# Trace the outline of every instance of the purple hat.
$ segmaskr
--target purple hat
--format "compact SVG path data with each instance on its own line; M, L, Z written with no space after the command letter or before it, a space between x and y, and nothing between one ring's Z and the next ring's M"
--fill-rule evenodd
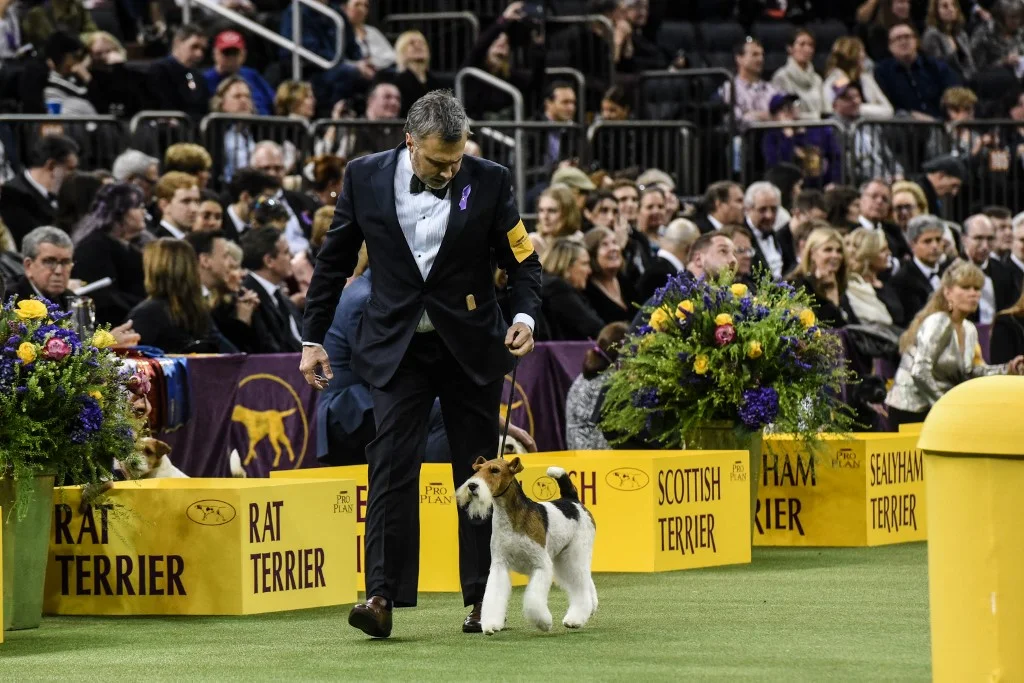
M784 107L789 106L801 99L797 95L784 93L775 95L771 99L769 105L769 114L774 115Z

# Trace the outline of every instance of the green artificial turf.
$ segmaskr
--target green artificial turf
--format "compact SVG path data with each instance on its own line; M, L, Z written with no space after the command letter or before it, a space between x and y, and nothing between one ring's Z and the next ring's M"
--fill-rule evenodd
M600 610L584 630L570 633L559 625L566 607L565 594L555 588L550 603L557 627L545 635L525 626L521 614L522 589L514 590L507 630L492 637L461 634L460 626L466 612L456 594L422 594L419 608L396 611L394 635L387 641L370 641L346 624L347 608L330 608L246 617L170 618L45 618L40 629L8 633L0 649L0 681L48 679L126 681L161 679L190 680L258 679L423 681L602 680L630 683L653 680L929 680L930 674L926 545L918 544L866 549L756 549L751 565L660 574L597 575Z

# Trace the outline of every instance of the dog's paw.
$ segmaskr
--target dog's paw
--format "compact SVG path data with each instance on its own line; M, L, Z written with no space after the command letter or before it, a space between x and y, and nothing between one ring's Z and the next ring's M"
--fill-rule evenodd
M481 625L483 632L487 635L492 635L503 630L505 626L504 624L490 623L485 622Z
M540 630L546 632L551 630L553 622L552 616L549 611L545 610L544 612L531 615L528 616L529 621Z
M587 618L581 615L569 613L565 617L562 622L563 626L568 629L578 629L583 627L587 623Z

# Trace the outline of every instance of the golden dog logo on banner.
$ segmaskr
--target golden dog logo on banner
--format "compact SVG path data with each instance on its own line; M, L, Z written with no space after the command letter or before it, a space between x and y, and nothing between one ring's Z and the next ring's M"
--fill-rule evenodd
M247 376L238 383L238 390L252 382L267 381L284 388L294 403L296 407L282 410L276 409L266 409L260 410L239 404L234 405L231 419L244 427L248 440L246 455L241 463L246 467L257 458L257 446L266 439L273 453L273 459L269 467L276 469L280 466L282 454L287 453L288 464L295 468L300 468L305 457L309 441L309 421L298 395L292 386L280 378L270 374L260 373ZM296 450L288 433L286 421L297 417L301 422L302 444L300 449Z
M214 526L226 524L234 519L236 515L235 508L225 501L207 499L194 502L187 508L186 515L189 520L201 525Z
M516 382L513 389L512 414L512 423L526 430L531 437L535 436L535 423L530 403L525 391L520 383ZM503 424L508 411L507 398L511 381L511 375L506 375L502 390L502 397L499 412ZM521 420L525 416L526 420Z
M606 483L612 488L621 491L638 491L644 488L649 484L650 478L644 471L634 468L628 467L624 467L613 470L606 475Z
M550 477L544 476L537 479L531 488L533 496L537 501L543 502L553 500L558 492L558 488L557 483Z

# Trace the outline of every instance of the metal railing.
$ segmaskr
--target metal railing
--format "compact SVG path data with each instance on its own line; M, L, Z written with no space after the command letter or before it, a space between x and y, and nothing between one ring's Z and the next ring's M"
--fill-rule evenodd
M311 154L329 154L341 156L350 159L357 155L372 153L393 149L404 141L404 119L366 121L362 119L315 120L309 129L312 142Z
M1024 122L1009 119L979 120L954 123L950 135L950 151L964 162L968 173L955 203L954 212L959 216L965 216L985 205L999 205L1009 207L1015 213L1024 208Z
M190 23L193 4L222 17L280 47L292 52L292 80L302 81L302 58L323 69L329 69L341 62L344 51L344 24L340 15L325 4L314 0L292 0L290 9L292 16L292 35L290 40L270 30L242 14L222 6L215 0L183 0L182 11L183 23ZM329 18L335 25L336 37L334 58L329 60L305 48L302 43L302 32L301 9L303 5Z
M197 138L196 129L192 119L183 111L143 111L135 115L129 122L129 131L133 148L156 158L162 158L166 148L176 143L195 142Z
M547 15L545 19L545 25L566 26L581 25L588 27L595 25L601 26L604 39L608 47L608 73L589 72L592 78L610 85L615 79L614 32L614 25L608 18L602 15ZM592 69L596 65L590 65Z
M39 138L49 135L65 135L73 139L79 146L78 160L81 170L110 169L117 156L128 148L129 140L124 122L112 116L33 115L5 114L0 117L0 125L10 130L14 149L5 149L6 158L15 170L26 164L32 150Z
M385 17L382 22L386 32L396 35L408 30L417 30L423 33L430 47L431 71L454 74L464 64L477 41L479 33L479 21L473 13L466 11L460 12L437 12L398 14L392 14Z
M740 175L740 184L747 185L762 178L766 170L783 162L794 164L802 170L804 175L804 187L822 189L829 184L847 182L850 176L847 167L847 142L843 127L836 121L800 121L752 123L745 127L740 136L742 148Z
M920 121L909 118L893 119L859 119L847 132L848 151L851 161L851 178L858 184L879 176L891 180L916 174L928 159L948 152L949 145L948 135L942 122Z
M676 181L676 194L693 195L702 192L704 188L693 185L693 170L697 153L696 145L698 137L695 126L691 123L678 121L597 121L587 131L591 160L599 164L601 168L618 170L635 167L641 170L657 168L671 175Z
M251 155L257 143L268 141L276 142L283 148L285 172L289 173L300 167L310 146L310 126L306 120L288 117L250 116L218 113L206 116L200 123L199 129L200 137L213 160L213 167L220 170L219 179L230 180L235 170L247 166Z
M545 76L567 77L575 81L576 87L577 105L576 109L577 117L577 122L581 124L585 124L586 108L586 76L580 71L570 67L549 67L545 69Z

